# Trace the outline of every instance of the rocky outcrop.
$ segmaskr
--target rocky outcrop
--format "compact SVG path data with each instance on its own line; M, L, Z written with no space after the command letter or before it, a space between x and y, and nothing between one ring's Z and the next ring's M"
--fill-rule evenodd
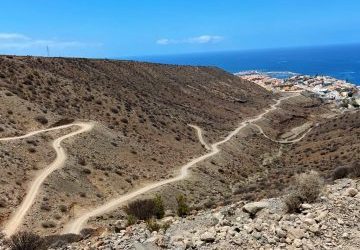
M360 180L342 179L324 188L322 195L315 204L303 204L301 214L287 214L280 198L245 204L241 202L211 210L203 211L185 218L170 218L172 224L166 231L150 232L146 227L145 223L135 225L122 230L118 233L104 235L100 237L92 238L61 248L62 250L69 249L170 249L360 249L360 232L359 228L360 216L360 196L358 192L360 188Z

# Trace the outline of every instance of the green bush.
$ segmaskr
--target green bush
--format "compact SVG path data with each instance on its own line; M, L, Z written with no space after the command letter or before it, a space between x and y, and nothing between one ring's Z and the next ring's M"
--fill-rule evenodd
M183 195L179 195L176 199L178 204L177 211L178 216L183 217L184 217L189 214L189 210L190 210L187 204L186 199Z
M163 218L165 214L165 210L162 198L160 195L156 195L154 199L155 207L155 214L157 219L159 219Z
M146 221L147 229L151 232L155 231L158 232L160 232L158 231L162 228L160 224L157 223L156 219L152 218Z
M137 218L133 215L128 215L127 218L127 226L129 226L133 225L137 223Z

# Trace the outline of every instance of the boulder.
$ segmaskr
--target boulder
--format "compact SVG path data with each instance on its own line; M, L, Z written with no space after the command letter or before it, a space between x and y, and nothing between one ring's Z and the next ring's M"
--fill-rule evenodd
M265 208L268 207L269 203L265 201L261 201L259 202L255 202L249 203L243 206L243 211L248 213L252 215L256 215L256 213Z

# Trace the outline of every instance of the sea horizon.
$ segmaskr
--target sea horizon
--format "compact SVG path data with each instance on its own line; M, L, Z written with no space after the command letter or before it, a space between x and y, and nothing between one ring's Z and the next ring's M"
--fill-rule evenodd
M289 48L265 49L236 51L208 52L185 54L144 56L130 57L126 59L148 62L183 65L202 66L215 66L223 69L231 73L236 73L246 71L255 71L263 73L271 73L272 76L278 78L285 78L290 75L298 74L305 75L325 75L344 80L360 86L360 44L349 44L347 45L335 45Z

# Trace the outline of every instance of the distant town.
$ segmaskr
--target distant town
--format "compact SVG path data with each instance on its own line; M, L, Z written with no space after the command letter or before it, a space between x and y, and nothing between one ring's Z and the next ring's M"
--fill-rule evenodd
M325 100L333 102L343 108L360 108L360 87L343 80L336 79L328 76L320 76L298 75L292 76L286 79L280 79L272 77L264 73L250 71L248 72L237 73L236 75L243 79L253 82L273 92L286 92L306 90L315 94Z

